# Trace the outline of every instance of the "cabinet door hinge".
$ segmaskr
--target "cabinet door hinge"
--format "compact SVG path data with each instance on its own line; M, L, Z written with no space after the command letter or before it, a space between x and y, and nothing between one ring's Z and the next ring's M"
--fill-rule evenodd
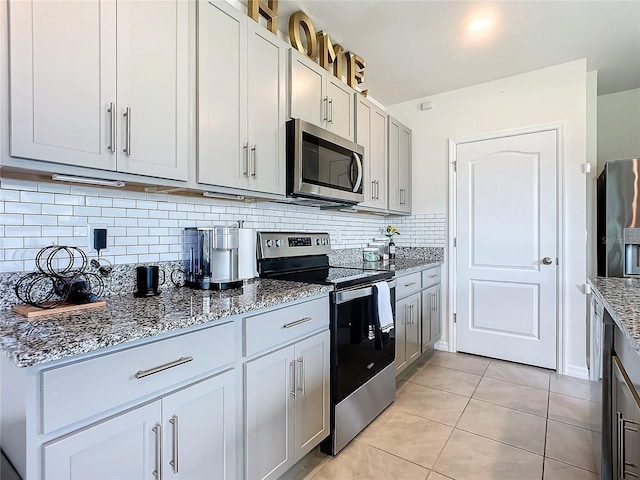
M454 312L453 317L454 323L457 323L457 314L455 313Z
M456 248L457 246L457 237L454 237L453 240L453 247Z
M452 162L453 170L455 172L457 172L457 161L453 161L455 162Z

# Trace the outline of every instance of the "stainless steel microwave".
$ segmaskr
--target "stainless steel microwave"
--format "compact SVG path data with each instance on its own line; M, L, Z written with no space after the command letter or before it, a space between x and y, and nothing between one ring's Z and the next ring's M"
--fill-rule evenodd
M287 122L286 132L287 136L286 152L287 158L287 196L297 199L297 203L313 205L357 204L364 201L363 190L363 164L364 148L349 140L334 134L324 129L299 119L292 119Z

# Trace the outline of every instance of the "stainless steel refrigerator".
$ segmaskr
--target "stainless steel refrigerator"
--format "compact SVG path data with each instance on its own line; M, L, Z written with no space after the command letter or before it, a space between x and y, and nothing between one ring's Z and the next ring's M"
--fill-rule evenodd
M606 162L605 167L597 181L597 268L599 276L628 277L640 277L640 157L635 159L615 160Z

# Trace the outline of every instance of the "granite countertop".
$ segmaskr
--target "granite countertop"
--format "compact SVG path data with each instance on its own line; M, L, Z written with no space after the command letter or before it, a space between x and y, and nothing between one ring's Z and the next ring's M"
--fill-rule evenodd
M397 259L380 262L356 262L332 264L334 267L357 268L363 268L368 270L391 271L395 272L396 275L402 275L423 270L441 265L442 262L434 262L430 260L417 259L397 258Z
M611 315L613 319L628 339L630 343L636 351L640 353L640 280L628 278L606 277L594 277L589 279L589 282L592 286L597 297L603 301L605 307Z
M167 288L157 297L135 298L130 294L107 297L107 306L79 314L58 314L28 319L9 310L0 311L0 351L7 356L19 367L27 367L80 354L86 353L192 326L214 322L236 315L265 308L331 291L333 287L286 281L258 279L239 288L222 291L206 291L187 288Z

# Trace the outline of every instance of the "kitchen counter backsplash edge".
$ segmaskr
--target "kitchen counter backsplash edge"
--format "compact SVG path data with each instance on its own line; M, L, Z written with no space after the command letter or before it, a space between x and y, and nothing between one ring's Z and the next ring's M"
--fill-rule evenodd
M133 264L114 265L110 274L106 276L102 276L97 269L89 265L86 271L101 276L104 283L104 292L100 297L110 297L116 295L133 293L135 291L136 273L136 267L142 265L158 265L164 272L165 277L164 288L173 287L172 278L177 284L181 284L184 280L182 272L184 268L184 261L168 261L166 262L160 262ZM15 286L19 279L29 272L16 272L14 273L4 273L0 274L0 311L10 309L14 305L22 303L18 298L15 292Z
M444 261L444 248L440 247L396 247L396 259L402 259L421 260L427 263L435 263ZM333 250L329 255L331 265L342 265L358 263L363 261L362 248L352 248L348 249Z
M132 264L114 265L111 274L102 277L105 287L102 297L110 297L115 295L130 294L135 291L135 285L136 267L140 265L152 265L148 264ZM444 249L440 247L397 247L397 259L421 260L427 263L433 263L442 262L444 258ZM0 311L10 309L14 305L22 303L15 294L14 288L18 280L28 272L16 272L14 273L0 273ZM165 273L165 281L164 288L174 287L172 280L181 285L184 279L182 272L184 268L184 261L170 261L166 262L156 262L152 264L160 266ZM362 261L362 248L357 248L334 250L330 253L330 260L333 265L342 265L358 263ZM88 265L87 272L99 274L98 269Z

